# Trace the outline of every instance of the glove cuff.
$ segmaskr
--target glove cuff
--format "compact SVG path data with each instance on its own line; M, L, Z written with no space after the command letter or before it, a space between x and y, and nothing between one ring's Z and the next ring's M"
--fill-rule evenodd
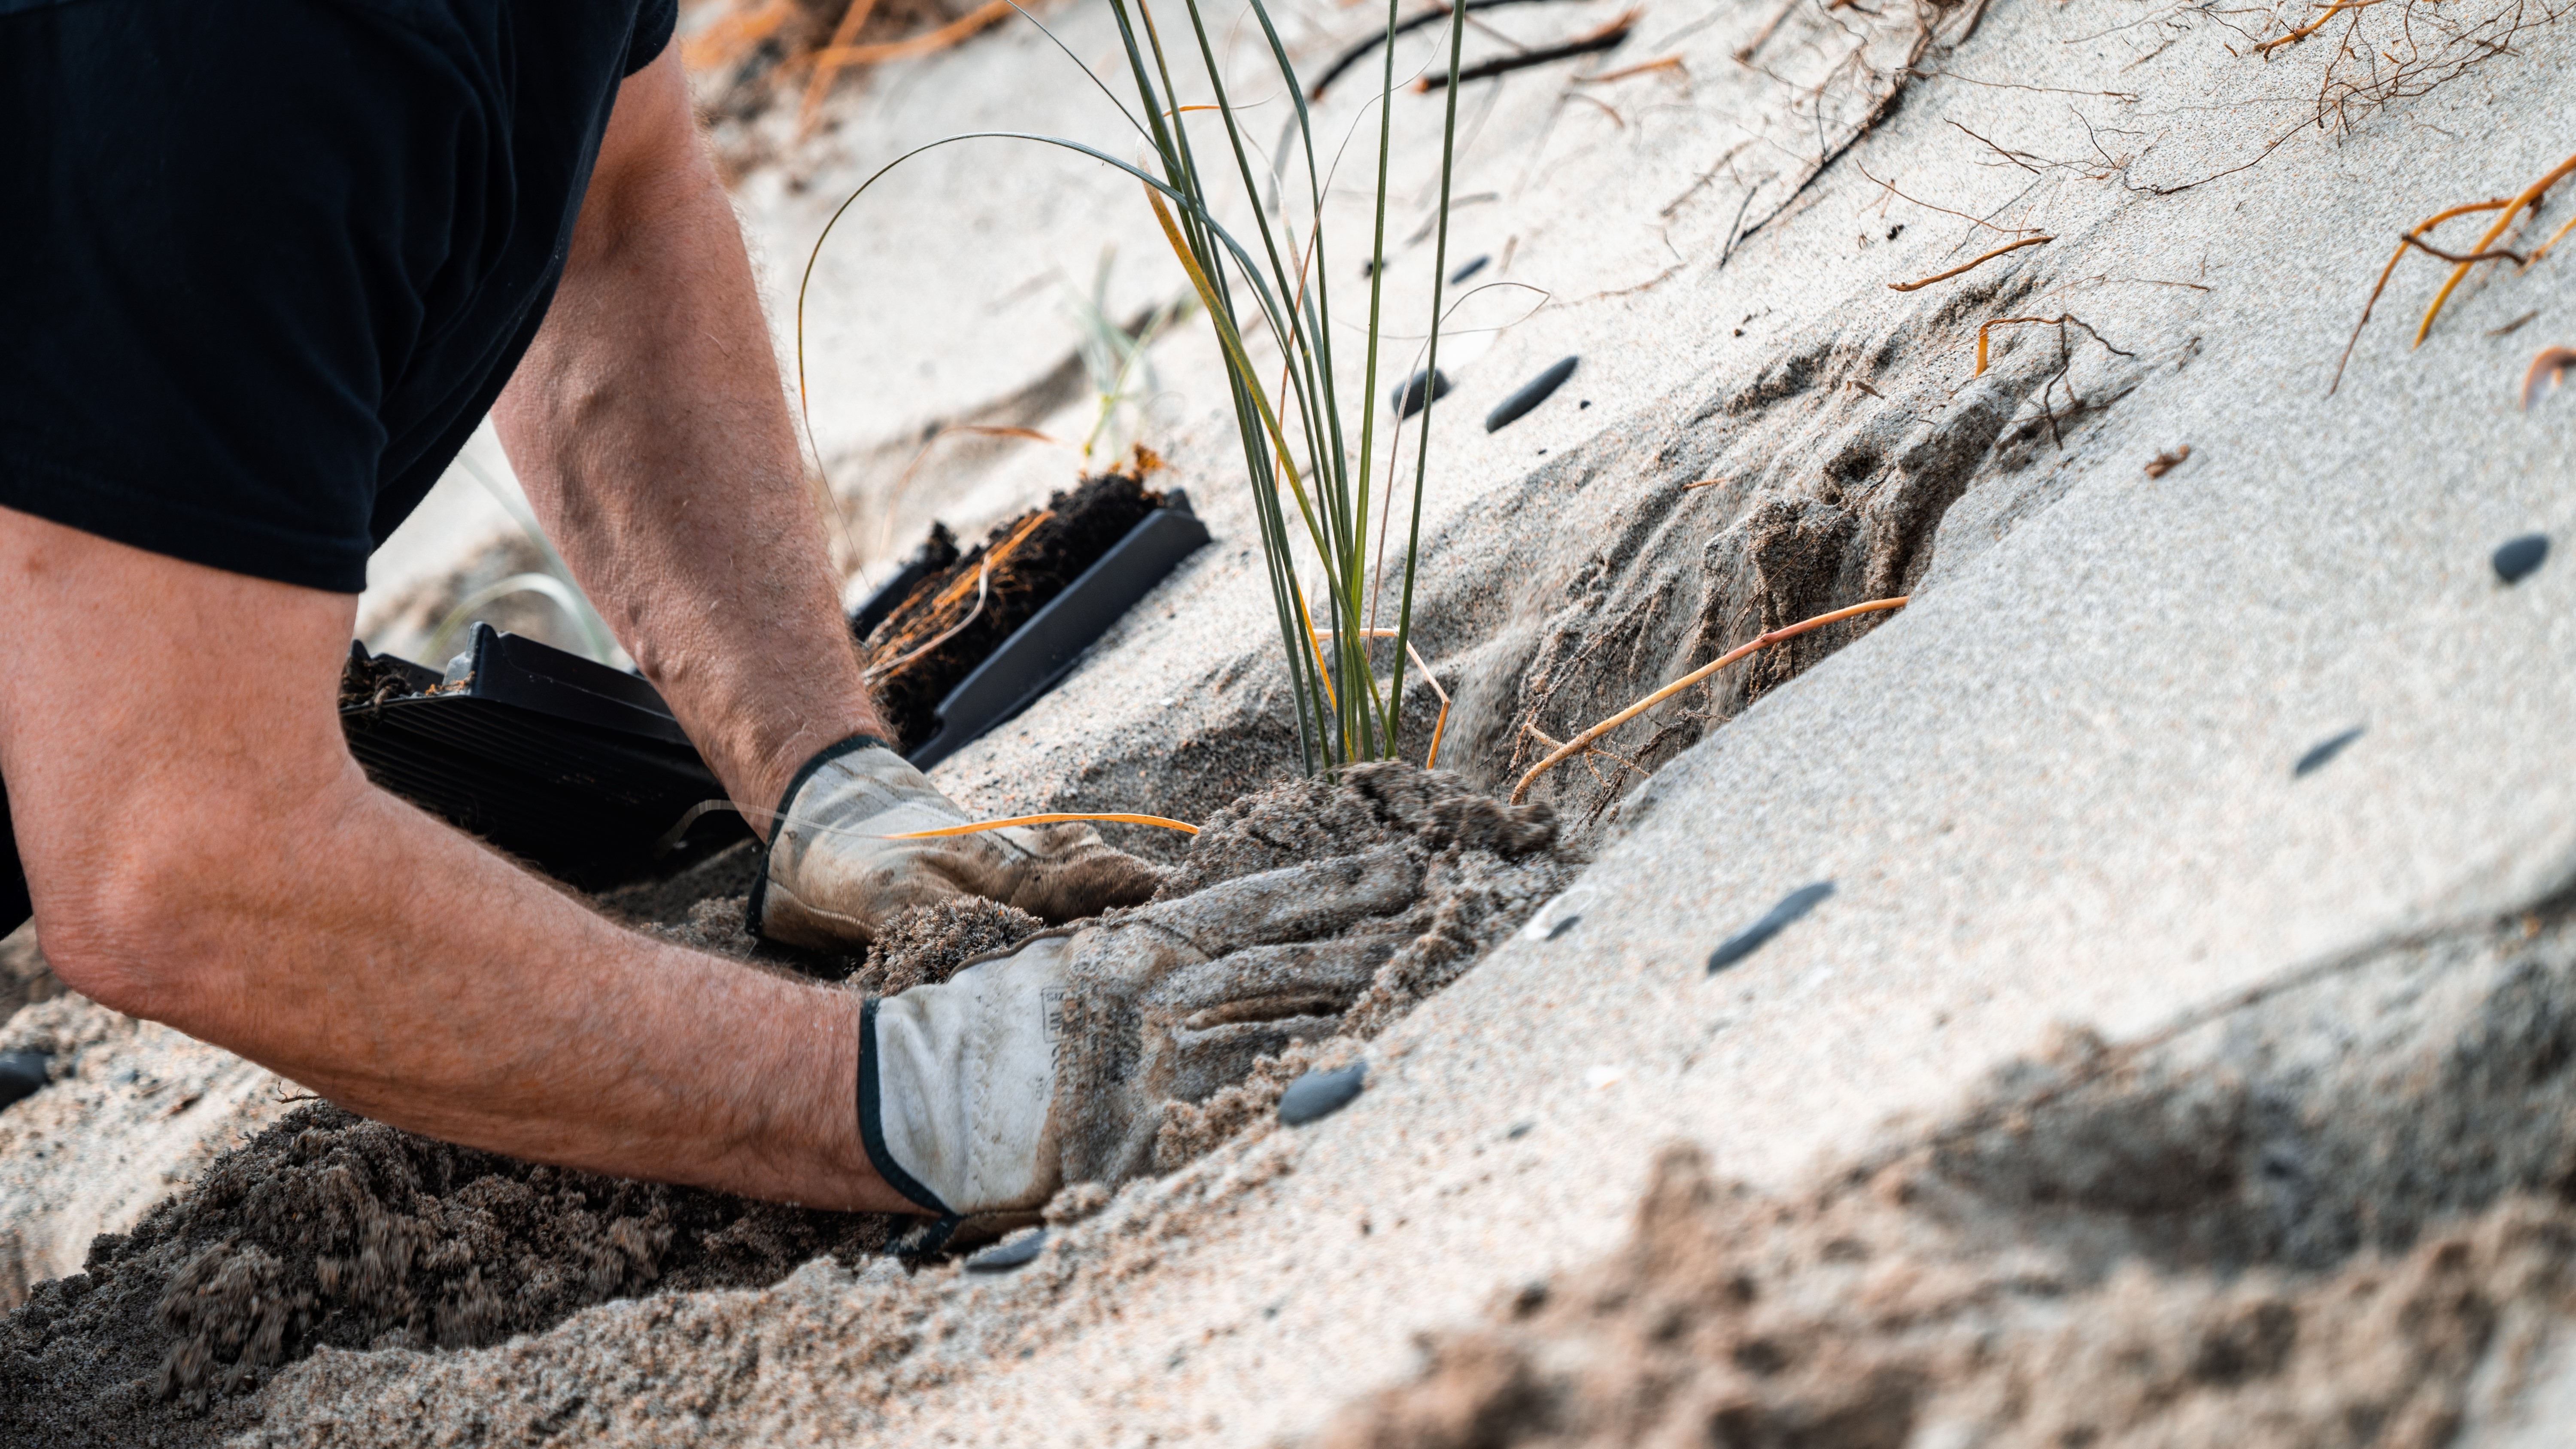
M959 1216L934 1192L915 1177L896 1159L886 1140L877 1029L878 998L869 997L862 1006L857 1074L856 1101L861 1143L871 1165L886 1184L917 1205L938 1216L951 1219Z
M1065 984L1062 938L1039 937L1006 955L968 967L950 979L863 1005L857 1091L860 1141L882 1179L925 1209L962 1217L1036 1210L1051 1197L1060 1176L1054 1112Z
M870 734L859 732L824 748L800 766L785 785L764 837L754 881L745 908L747 932L755 939L766 940L762 927L767 888L769 884L769 852L797 795L816 772L836 759L870 748L881 748L899 754L889 742Z

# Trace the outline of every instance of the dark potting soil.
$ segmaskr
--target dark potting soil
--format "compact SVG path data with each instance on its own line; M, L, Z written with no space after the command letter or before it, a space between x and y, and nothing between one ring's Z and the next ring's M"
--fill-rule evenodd
M917 747L938 731L937 706L983 660L1164 501L1142 481L1160 462L1142 449L1128 463L1051 497L1045 507L1006 522L948 567L927 574L860 645L874 700L904 749ZM989 557L993 561L978 608L979 577Z
M316 1102L215 1161L189 1194L163 1202L130 1234L95 1238L83 1274L42 1284L0 1327L0 1442L65 1445L192 1441L225 1431L230 1400L316 1349L454 1348L484 1345L550 1326L585 1306L651 1292L768 1285L818 1255L849 1262L883 1247L901 1219L776 1206L699 1189L606 1178L443 1144Z

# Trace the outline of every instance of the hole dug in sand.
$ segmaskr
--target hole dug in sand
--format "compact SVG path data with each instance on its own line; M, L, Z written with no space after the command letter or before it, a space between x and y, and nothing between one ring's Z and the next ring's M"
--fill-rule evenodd
M27 1306L0 1325L0 1441L60 1444L210 1441L260 1419L260 1390L281 1369L325 1347L357 1351L467 1349L543 1330L584 1308L613 1299L769 1285L818 1258L850 1265L883 1251L914 1219L784 1208L697 1189L611 1179L453 1147L315 1103L227 1154L127 1235L98 1238L83 1275L37 1286ZM1270 1129L1279 1092L1322 1052L1348 1052L1458 975L1569 881L1578 863L1559 847L1549 809L1504 807L1447 776L1380 764L1270 787L1209 820L1163 888L1164 899L1287 865L1392 851L1418 869L1421 887L1398 912L1352 925L1352 933L1400 940L1358 999L1338 1003L1338 1041L1300 1044L1204 1102L1169 1102L1153 1165L1168 1172L1241 1132ZM917 910L894 924L845 985L881 994L938 979L1039 929L1036 919L986 901ZM747 949L721 895L695 904L656 899L655 911L689 918L671 933L716 949ZM1076 1184L1060 1196L1059 1220L1087 1216L1108 1205L1097 1184ZM736 873L708 870L711 888L731 889Z

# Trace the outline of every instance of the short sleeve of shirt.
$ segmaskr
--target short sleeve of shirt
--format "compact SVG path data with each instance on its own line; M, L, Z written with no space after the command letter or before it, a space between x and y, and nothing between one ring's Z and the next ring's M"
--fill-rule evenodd
M623 74L630 77L653 62L668 46L676 30L678 0L645 0L637 12L633 39L629 47Z

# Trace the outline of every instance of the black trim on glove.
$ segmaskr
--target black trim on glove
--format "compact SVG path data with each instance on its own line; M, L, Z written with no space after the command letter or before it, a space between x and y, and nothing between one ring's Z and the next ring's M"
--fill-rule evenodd
M860 1136L864 1151L880 1177L891 1187L918 1206L947 1220L948 1231L939 1235L942 1242L953 1232L958 1215L908 1172L892 1156L884 1138L875 1044L878 998L871 997L864 1000L861 1019L856 1092Z
M893 751L894 747L882 738L861 732L825 747L802 765L787 782L772 818L767 836L762 838L759 865L746 905L746 931L756 940L766 940L761 925L769 876L769 854L794 798L811 776L824 765L843 756L871 747Z

